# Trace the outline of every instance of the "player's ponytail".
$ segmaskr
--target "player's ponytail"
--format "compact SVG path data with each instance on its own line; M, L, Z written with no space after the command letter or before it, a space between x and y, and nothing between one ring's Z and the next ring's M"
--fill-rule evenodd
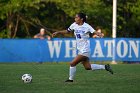
M87 17L86 14L82 13L78 13L77 15L82 19L83 19L83 22L86 22Z

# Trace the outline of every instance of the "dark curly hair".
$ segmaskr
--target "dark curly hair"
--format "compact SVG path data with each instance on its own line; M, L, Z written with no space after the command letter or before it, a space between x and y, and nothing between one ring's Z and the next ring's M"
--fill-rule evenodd
M86 19L86 14L82 13L78 13L77 15L82 19L83 19L83 22L86 22L87 18Z

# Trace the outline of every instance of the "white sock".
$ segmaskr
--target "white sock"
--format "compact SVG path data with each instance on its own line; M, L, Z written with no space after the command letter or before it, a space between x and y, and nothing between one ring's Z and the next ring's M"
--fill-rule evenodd
M72 67L70 65L69 74L69 80L73 80L76 72L76 66Z
M105 69L105 65L92 64L91 65L92 70L96 70Z

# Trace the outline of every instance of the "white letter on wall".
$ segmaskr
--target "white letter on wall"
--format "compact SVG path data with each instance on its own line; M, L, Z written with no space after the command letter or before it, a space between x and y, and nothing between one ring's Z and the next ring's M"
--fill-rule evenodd
M133 50L136 57L138 58L139 54L139 47L140 49L139 45L139 41L136 41L136 44L134 41L130 40L129 43L130 43L129 52L129 56L131 59L132 55L132 50Z
M94 57L104 57L103 53L100 42L98 41L100 40L95 40L96 43L93 55L91 56Z
M127 41L121 40L120 40L117 45L117 53L119 57L125 57L127 55L128 51L128 46L126 42ZM121 49L122 44L124 47Z
M52 59L53 57L55 52L56 52L56 56L58 59L60 52L62 41L60 40L58 41L48 41L48 45L51 57Z
M113 57L113 50L112 52L113 46L113 41L111 40L105 40L104 46L107 47L107 57Z
M70 57L70 51L72 51L72 57L76 57L76 41L75 40L71 40L71 41L70 43L70 40L65 40L66 51L65 49L66 53L65 57ZM70 44L72 41L72 47L70 47Z

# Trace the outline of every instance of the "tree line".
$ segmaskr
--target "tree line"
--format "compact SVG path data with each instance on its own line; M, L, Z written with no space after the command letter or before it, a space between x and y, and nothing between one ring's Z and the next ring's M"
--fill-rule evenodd
M87 21L93 28L100 27L101 27L106 38L107 37L112 37L112 6L113 0L0 0L0 38L32 38L35 34L39 32L39 29L43 27L47 30L50 35L55 31L63 30L68 28L71 23L74 22L74 18L75 14L79 12L83 12L87 14L88 18L87 17ZM140 26L140 0L117 0L117 37L140 37L140 32L139 34ZM71 37L73 35L67 35ZM64 36L60 36L58 37L62 37Z

